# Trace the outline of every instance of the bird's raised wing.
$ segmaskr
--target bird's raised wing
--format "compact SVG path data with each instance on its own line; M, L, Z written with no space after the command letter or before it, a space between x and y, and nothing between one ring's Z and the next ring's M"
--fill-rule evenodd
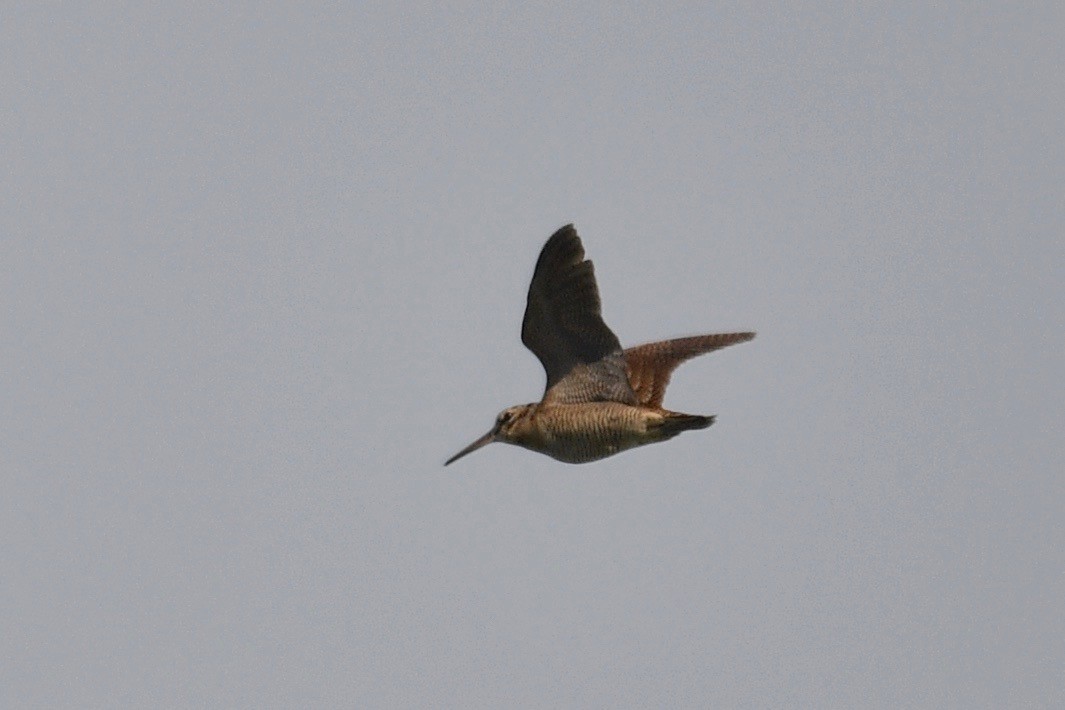
M541 361L547 376L544 401L567 403L595 401L618 401L635 404L635 396L628 382L624 356L618 339L601 318L601 306L592 262L584 259L584 249L574 227L566 224L545 243L538 259L530 286L522 328L522 341Z
M623 352L630 384L634 391L639 404L652 407L660 407L672 373L683 361L730 345L747 341L755 337L753 331L696 336L651 343L630 348Z

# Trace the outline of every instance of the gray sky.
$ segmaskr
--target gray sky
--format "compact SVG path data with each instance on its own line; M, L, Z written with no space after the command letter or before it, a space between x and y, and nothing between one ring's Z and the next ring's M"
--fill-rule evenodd
M1065 76L1060 3L910 3L863 11L848 3L675 9L607 3L562 8L408 5L369 10L304 5L21 3L0 22L0 283L2 306L0 705L7 707L1045 707L1065 705L1065 478L1065 288ZM444 470L443 460L488 428L500 408L540 398L544 373L518 337L526 289L539 248L554 229L572 220L596 264L606 319L625 345L700 332L757 329L757 340L688 363L675 375L666 406L720 417L713 428L581 467L496 444Z

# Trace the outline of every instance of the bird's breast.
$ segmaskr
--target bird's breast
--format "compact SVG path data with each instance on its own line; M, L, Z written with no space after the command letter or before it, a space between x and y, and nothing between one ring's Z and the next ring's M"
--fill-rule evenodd
M648 430L647 423L650 418L662 416L652 411L616 402L594 402L588 403L554 405L537 409L524 436L515 443L565 462L578 463L596 460L654 440Z

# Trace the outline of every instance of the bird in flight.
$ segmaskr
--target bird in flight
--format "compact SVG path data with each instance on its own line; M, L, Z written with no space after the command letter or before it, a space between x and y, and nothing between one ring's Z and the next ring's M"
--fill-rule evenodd
M492 442L504 442L536 451L568 463L582 463L601 459L631 448L670 439L687 430L708 428L716 417L673 412L660 406L671 374L681 363L693 357L754 338L754 331L694 336L645 344L623 350L617 337L604 322L592 261L586 260L583 246L572 224L556 230L541 250L529 289L522 327L522 342L539 358L547 374L546 390L540 402L512 406L500 412L491 430L447 460L445 466Z

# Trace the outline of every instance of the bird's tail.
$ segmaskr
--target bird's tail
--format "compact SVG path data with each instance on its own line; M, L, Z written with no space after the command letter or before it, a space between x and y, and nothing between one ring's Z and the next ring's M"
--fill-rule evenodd
M705 429L714 423L715 415L706 416L685 414L673 412L667 412L658 427L659 432L663 439L669 439L684 431L698 429Z

